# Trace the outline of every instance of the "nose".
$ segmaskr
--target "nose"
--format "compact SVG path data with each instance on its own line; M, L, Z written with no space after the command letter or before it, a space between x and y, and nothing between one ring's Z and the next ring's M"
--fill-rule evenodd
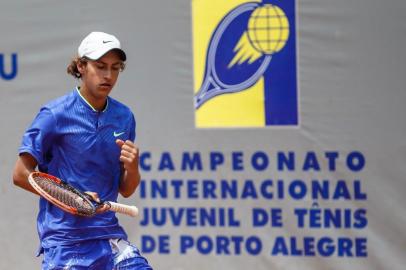
M112 73L110 68L106 68L104 72L104 74L103 74L106 79L111 78Z
M103 75L104 79L109 80L113 79L112 78L112 73L113 73L111 68L106 68L104 73Z

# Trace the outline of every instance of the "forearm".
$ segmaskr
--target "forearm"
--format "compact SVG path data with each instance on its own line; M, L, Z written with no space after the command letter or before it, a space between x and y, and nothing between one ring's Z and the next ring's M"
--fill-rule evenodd
M138 169L133 172L128 171L124 170L121 178L119 190L121 195L126 198L130 196L134 193L140 182L140 174Z
M37 165L35 159L31 156L27 154L19 157L15 165L15 167L13 173L13 182L15 185L35 194L38 194L36 190L32 187L28 180L28 177L30 173L34 171Z

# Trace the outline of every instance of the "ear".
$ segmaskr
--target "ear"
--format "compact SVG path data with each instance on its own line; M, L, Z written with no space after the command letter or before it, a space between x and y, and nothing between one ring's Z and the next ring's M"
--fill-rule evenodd
M85 72L87 63L86 62L78 61L77 61L76 65L77 67L77 71L78 69L79 73L83 75Z

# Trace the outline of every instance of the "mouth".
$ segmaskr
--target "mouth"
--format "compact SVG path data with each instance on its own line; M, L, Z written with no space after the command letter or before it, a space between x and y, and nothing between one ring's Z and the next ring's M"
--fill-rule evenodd
M108 83L101 83L103 84L99 84L100 88L102 88L107 89L112 87L112 85Z

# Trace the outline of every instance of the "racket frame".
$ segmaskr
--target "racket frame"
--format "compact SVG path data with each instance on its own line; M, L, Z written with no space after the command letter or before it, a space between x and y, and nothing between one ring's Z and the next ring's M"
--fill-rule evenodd
M40 172L31 172L28 178L29 182L36 191L44 198L53 204L57 206L63 210L75 215L86 216L93 216L96 212L96 208L93 204L87 197L83 195L83 193L71 186L55 176ZM88 203L93 208L90 214L84 214L79 212L77 208L70 206L58 200L52 196L47 192L43 190L41 186L39 186L35 179L37 177L42 177L47 178L54 182L58 185L78 195Z
M84 216L90 217L95 215L98 208L104 205L108 205L110 211L112 211L134 217L138 215L139 211L136 206L127 205L118 203L117 202L107 201L96 202L89 194L81 192L67 183L56 177L52 175L36 171L29 174L28 180L31 185L42 197L63 210L75 215ZM58 200L52 196L47 192L40 187L35 180L36 177L42 177L47 178L66 189L72 192L77 194L81 198L91 205L92 209L91 213L87 214L81 212L76 208L68 205Z

